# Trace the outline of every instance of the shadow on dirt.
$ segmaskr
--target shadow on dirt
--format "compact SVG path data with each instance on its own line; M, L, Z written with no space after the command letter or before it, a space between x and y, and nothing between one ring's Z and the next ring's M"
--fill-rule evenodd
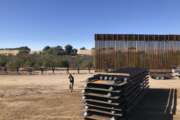
M137 106L128 116L128 120L173 120L173 116L176 112L177 96L177 90L175 89L149 89L147 93Z

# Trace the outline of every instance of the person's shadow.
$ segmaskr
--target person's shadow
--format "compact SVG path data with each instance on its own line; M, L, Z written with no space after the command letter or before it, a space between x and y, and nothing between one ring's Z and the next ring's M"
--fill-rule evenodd
M175 89L148 89L147 93L137 106L127 115L128 118L126 119L131 120L173 120L173 116L176 112L177 96L177 90Z

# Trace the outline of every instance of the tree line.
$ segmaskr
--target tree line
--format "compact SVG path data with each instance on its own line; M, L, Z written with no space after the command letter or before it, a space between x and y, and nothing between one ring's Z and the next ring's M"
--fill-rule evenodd
M93 58L92 56L83 56L77 55L77 49L76 49L71 45L67 45L63 48L62 46L57 46L53 47L49 46L44 47L41 51L32 53L30 48L26 46L25 47L15 48L20 51L19 52L16 56L8 55L9 56L4 55L0 55L0 67L5 67L11 69L15 69L17 70L22 67L22 68L31 67L35 69L47 68L48 69L55 69L56 67L71 68L87 68L91 67L91 69L94 65Z

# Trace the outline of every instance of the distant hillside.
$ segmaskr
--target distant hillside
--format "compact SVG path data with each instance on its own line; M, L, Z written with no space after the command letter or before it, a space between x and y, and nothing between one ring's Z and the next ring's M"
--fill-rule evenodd
M20 50L16 49L0 49L0 55L8 55L6 56L11 55L17 55L18 54Z
M95 49L83 49L85 50L79 49L77 52L78 55L85 55L90 56L94 56L95 51L93 50Z
M25 46L24 47L12 48L0 48L0 55L16 55L21 51L29 51L30 53L31 49Z

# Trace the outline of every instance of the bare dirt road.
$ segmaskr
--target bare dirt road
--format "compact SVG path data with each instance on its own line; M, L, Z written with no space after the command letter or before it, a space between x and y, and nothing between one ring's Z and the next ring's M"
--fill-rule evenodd
M72 94L68 89L68 83L67 74L59 74L55 75L4 75L0 76L0 120L82 120L82 114L81 91L87 78L93 74L74 74L75 80L75 90ZM179 100L180 95L179 91L180 87L180 82L179 78L174 80L150 80L151 89L147 96L143 100L139 105L144 107L137 107L136 116L132 115L133 120L135 119L140 120L180 120L180 98ZM174 115L168 114L166 110L168 105L172 107L172 102L168 101L174 101L168 98L175 98L176 114ZM169 92L172 90L169 88L177 88L177 93L175 96ZM141 115L144 110L144 116L140 118L138 115L141 113Z

